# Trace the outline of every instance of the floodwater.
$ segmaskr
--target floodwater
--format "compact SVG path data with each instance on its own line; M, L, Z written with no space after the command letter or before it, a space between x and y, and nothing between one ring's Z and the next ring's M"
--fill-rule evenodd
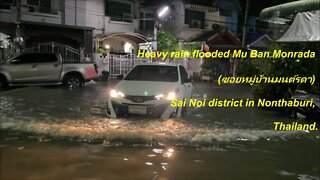
M71 90L58 87L29 87L13 89L0 93L1 108L0 113L1 117L0 121L1 135L0 142L1 160L0 179L88 179L92 180L105 179L152 179L156 180L177 179L292 179L311 180L320 179L320 131L274 131L274 120L289 123L294 121L306 122L302 119L293 119L284 114L267 109L255 108L212 108L208 107L190 108L187 117L166 120L135 117L112 119L106 117L103 113L109 90L114 83L88 83L84 88ZM213 83L194 83L194 97L201 99L204 95L209 99L216 98L223 99L227 98L242 99L252 98L250 87L244 86L218 86Z

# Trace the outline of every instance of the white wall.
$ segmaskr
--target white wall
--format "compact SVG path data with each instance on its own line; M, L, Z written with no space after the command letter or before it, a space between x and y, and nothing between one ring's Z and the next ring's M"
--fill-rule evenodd
M65 0L65 24L68 25L73 25L77 24L75 22L75 1L77 0Z
M135 32L138 28L138 22L137 20L133 20L132 23L125 22L113 21L112 21L109 19L111 18L106 16L105 21L105 25L106 29L105 31L106 33L119 32Z
M86 9L87 11L85 19L86 19L86 26L93 27L96 29L93 32L93 36L95 36L99 34L102 34L103 30L103 29L105 26L105 5L103 0L88 0L90 1L86 1Z
M93 32L93 36L95 36L103 33L122 32L136 32L138 28L138 21L134 19L132 23L113 21L111 21L109 17L105 16L105 5L104 0L65 0L65 24L70 25L82 26L87 27L92 27L96 29ZM132 8L133 16L135 17L137 13L137 4L130 1L121 0L121 2L128 2L132 4ZM77 8L75 12L75 7ZM75 19L75 14L77 16Z

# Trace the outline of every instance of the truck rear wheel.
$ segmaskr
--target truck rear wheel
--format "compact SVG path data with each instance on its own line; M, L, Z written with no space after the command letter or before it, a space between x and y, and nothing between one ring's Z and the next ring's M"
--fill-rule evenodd
M8 87L8 84L6 80L3 76L0 76L0 90L2 90Z
M181 112L181 116L183 117L187 116L188 111L188 107L189 101L187 101L186 106L183 106ZM183 100L188 100L185 98L183 98Z
M74 88L80 88L82 87L84 82L81 76L76 74L69 74L71 75L67 75L64 80L63 84L65 87Z

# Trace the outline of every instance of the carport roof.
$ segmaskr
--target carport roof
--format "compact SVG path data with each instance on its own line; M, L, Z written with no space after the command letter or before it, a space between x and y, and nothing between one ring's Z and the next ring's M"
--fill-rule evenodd
M236 48L241 48L241 41L226 28L218 25L216 25L211 31L207 32L204 33L196 37L189 40L189 42L204 42L209 45L210 48L215 49L219 48L221 49Z
M113 37L118 37L116 36L126 38L133 41L137 43L141 43L148 42L146 37L140 34L136 33L126 33L122 32L124 33L109 33L101 35L96 36L95 38L100 41L102 41L108 38Z

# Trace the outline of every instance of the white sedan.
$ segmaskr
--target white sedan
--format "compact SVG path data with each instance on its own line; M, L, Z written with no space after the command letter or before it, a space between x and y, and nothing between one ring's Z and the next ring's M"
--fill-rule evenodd
M131 114L133 114L160 116L162 119L166 119L170 117L180 117L181 115L186 113L187 107L171 107L170 104L173 99L180 100L185 100L189 102L191 95L193 86L192 86L190 78L185 69L182 65L153 63L146 64L140 64L135 67L111 90L107 105L107 115L110 117L119 117Z

